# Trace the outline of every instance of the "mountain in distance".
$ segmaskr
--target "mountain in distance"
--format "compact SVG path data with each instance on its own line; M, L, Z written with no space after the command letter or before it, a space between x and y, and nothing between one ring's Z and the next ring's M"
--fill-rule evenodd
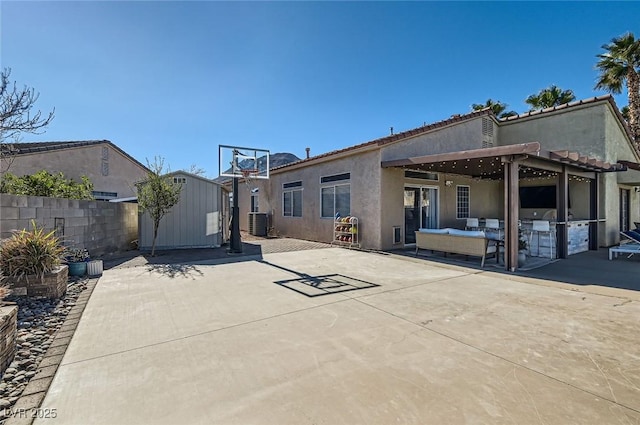
M291 153L276 153L274 154L270 154L269 161L269 167L273 168L285 165L300 160L297 156ZM258 168L261 169L265 168L266 164L266 156L261 156L263 157L258 158ZM218 183L223 184L231 179L228 177L217 177L214 181ZM240 168L246 167L250 165L250 161L246 159L239 162ZM225 173L231 172L231 168L228 168Z

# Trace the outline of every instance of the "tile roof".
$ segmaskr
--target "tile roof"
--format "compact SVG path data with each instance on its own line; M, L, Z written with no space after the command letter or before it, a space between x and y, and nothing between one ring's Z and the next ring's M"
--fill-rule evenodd
M271 171L278 171L293 166L340 154L372 146L380 146L428 132L435 129L482 116L491 116L499 123L508 123L520 119L547 114L553 112L571 108L576 106L592 104L602 101L608 101L611 105L629 139L633 140L630 130L611 94L604 95L572 102L541 110L529 112L499 119L495 115L489 107L476 111L465 114L457 114L448 119L440 121L395 134L352 146L303 159L280 166L272 168Z
M494 116L489 107L478 111L474 111L466 114L457 114L445 120L443 120L405 131L341 149L332 151L296 161L277 167L271 168L271 171L278 171L292 166L301 164L336 155L369 147L386 145L407 138L420 135L436 129L482 116Z
M123 155L144 169L148 171L147 167L121 149L109 140L89 140L85 141L61 141L39 142L15 143L3 143L0 147L1 154L20 155L65 149L96 145L105 143L108 144Z

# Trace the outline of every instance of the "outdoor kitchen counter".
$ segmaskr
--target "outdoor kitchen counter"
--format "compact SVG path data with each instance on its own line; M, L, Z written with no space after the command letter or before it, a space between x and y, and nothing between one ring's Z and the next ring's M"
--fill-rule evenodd
M522 219L520 222L520 231L529 244L529 255L539 257L557 258L557 225L566 223L568 235L567 244L568 244L567 253L569 255L587 251L589 248L589 223L601 221L603 220L576 219L565 222L550 221L550 226L551 238L546 234L539 235L534 231L532 235L532 229L533 219ZM500 220L500 228L504 228L503 220ZM483 224L481 219L481 226Z

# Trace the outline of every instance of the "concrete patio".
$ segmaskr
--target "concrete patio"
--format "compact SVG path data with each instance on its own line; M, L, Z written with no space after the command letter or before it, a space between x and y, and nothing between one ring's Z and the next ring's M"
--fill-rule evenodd
M41 408L57 408L58 424L361 424L566 423L601 424L640 423L640 293L630 290L576 285L456 266L399 256L329 248L238 257L233 263L221 258L180 264L147 264L107 270L97 285Z

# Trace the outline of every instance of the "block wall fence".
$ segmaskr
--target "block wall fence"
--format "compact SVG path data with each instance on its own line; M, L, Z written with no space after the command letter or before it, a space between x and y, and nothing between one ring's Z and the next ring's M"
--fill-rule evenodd
M128 250L132 249L132 241L138 239L138 204L126 203L113 203L105 201L94 201L0 194L0 238L6 238L11 236L13 230L30 229L32 220L49 230L56 230L66 246L87 249L90 255L94 258L107 253Z

